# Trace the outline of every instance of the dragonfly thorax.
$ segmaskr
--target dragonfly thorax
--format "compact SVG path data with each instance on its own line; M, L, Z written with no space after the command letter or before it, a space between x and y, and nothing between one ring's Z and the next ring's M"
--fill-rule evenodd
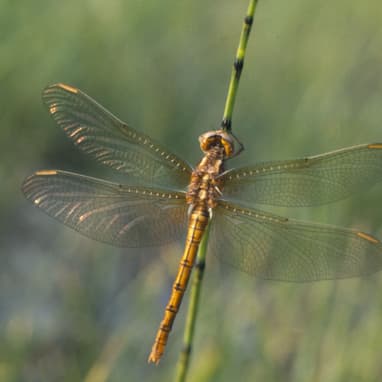
M217 203L217 199L221 196L221 192L223 185L223 183L219 176L224 170L224 162L226 158L226 154L225 147L221 144L217 144L210 147L209 150L205 150L205 155L192 173L186 199L188 204L205 207L207 209L216 207Z

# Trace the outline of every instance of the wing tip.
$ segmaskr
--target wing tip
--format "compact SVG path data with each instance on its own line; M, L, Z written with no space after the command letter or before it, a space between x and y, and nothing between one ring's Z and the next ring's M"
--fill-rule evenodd
M48 176L57 175L58 173L58 171L56 170L39 170L34 173L34 175L39 176Z
M374 144L370 144L366 147L368 147L368 149L382 149L382 143L372 143Z
M71 93L76 94L79 92L79 89L63 83L57 83L56 86Z
M71 93L76 94L79 92L79 89L70 85L63 83L60 82L47 87L47 89L55 88L59 88L66 91Z
M32 200L34 204L39 204L39 203L35 201L34 197L35 193L34 195L35 188L38 183L38 178L48 176L53 176L58 174L58 170L40 170L38 171L37 171L31 175L25 178L21 186L21 190L24 195L28 200Z
M73 94L78 94L80 90L77 88L67 84L59 82L48 86L44 88L43 92L43 96L48 95L48 94L58 90L62 90Z
M379 244L380 242L379 240L369 234L360 231L356 233L359 238L360 236L360 238L368 241L372 243L373 244Z

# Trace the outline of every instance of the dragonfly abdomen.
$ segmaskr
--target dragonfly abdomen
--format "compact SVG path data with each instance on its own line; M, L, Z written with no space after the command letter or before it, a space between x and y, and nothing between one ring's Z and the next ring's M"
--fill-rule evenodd
M209 220L209 211L202 205L197 205L192 211L189 219L189 223L185 247L183 255L179 264L177 276L173 284L171 296L165 310L164 316L159 327L148 361L158 364L162 355L163 355L168 338L177 313L181 304L183 296L185 292L195 260L199 245L201 241L204 232Z
M148 359L149 362L159 363L160 359L164 352L167 340L187 286L191 272L203 234L209 221L210 215L209 211L216 207L218 197L219 199L224 182L218 177L224 170L224 160L233 153L233 144L222 130L204 134L199 138L202 150L204 151L205 155L192 173L191 179L186 197L186 202L191 206L191 211L188 224L188 229L185 247L183 255L179 265L177 276L174 282L171 296L165 310L164 316L157 333L155 341Z

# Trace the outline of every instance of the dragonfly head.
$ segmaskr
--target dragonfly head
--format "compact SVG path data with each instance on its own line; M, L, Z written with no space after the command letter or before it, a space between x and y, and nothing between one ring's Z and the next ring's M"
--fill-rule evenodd
M232 136L227 132L223 130L217 130L213 131L210 131L203 134L199 137L200 146L202 151L206 153L213 147L222 147L224 150L224 155L225 159L231 157L234 153L234 140Z

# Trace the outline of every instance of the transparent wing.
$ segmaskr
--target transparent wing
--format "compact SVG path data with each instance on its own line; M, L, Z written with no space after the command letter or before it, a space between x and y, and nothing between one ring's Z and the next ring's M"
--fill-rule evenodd
M86 236L96 240L123 247L144 247L162 245L173 241L183 236L187 228L187 208L184 193L171 192L146 188L124 186L69 172L50 170L37 172L24 181L22 189L27 198L49 215Z
M221 202L215 210L211 224L211 233L209 247L222 261L259 278L287 281L303 282L369 275L382 269L382 243L370 235L359 231L296 221L255 210L251 210Z
M43 92L43 99L49 109L50 113L59 126L63 128L68 137L83 151L102 163L146 183L164 186L168 188L184 189L189 181L191 169L189 165L165 149L149 137L136 131L114 116L91 98L80 90L64 84L56 84L46 88Z
M336 201L366 190L376 183L382 180L382 143L361 145L303 159L265 163L250 167L237 168L222 175L225 182L223 193L223 199L244 204L262 204L280 206L312 206Z

